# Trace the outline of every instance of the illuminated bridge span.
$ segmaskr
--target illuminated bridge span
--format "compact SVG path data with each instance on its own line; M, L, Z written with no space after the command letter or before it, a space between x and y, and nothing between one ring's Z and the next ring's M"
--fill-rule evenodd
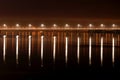
M8 25L4 24L3 25L0 29L2 31L12 31L10 30L14 31L18 30L17 31L19 30L20 31L87 31L91 30L96 31L119 31L120 29L120 27L118 25L114 24L110 25L112 26L103 25L105 24L100 24L100 26L95 26L92 24L87 25L89 26L83 26L79 24L78 24L75 26L71 26L68 24L63 25L65 26L58 26L55 24L54 24L51 26L47 26L43 24L42 24L39 26L32 26L32 24L28 24L28 26L20 26L19 24L15 24L17 25L10 27L12 26L6 26Z
M0 28L0 30L5 31L12 31L10 30L15 31L54 31L52 30L57 31L79 31L77 30L84 31L95 30L95 31L99 30L97 31L115 31L113 30L118 31L120 30L120 28Z
M102 27L96 27L91 24L90 23L88 27L83 27L80 25L79 25L76 27L71 27L67 24L66 23L65 27L60 27L54 24L53 27L45 27L45 25L43 23L40 28L34 27L30 24L29 23L29 27L25 28L26 27L20 27L20 25L16 23L16 27L7 27L7 25L6 24L2 25L5 27L1 28L0 29L0 49L2 49L2 51L0 51L2 54L3 61L6 63L8 61L6 61L8 57L15 59L17 64L21 63L21 61L25 61L26 59L25 60L21 60L21 54L22 56L22 57L27 55L28 63L30 67L32 65L33 55L35 60L37 56L39 58L37 62L40 62L42 67L44 65L46 60L52 60L53 63L56 63L58 59L60 60L63 59L62 62L64 59L65 64L69 64L68 63L70 59L74 59L73 62L81 63L82 60L87 59L84 61L88 60L87 62L91 65L93 64L95 60L93 60L95 56L99 57L98 63L100 62L101 66L105 60L105 58L104 56L110 57L111 60L110 60L112 64L114 64L116 60L115 60L119 52L120 42L120 35L119 31L120 29L118 25L113 24L112 27L106 27L106 26L102 24L100 26ZM12 55L14 55L14 57L10 57ZM104 31L108 31L107 33ZM58 57L62 57L63 58L60 58ZM86 57L84 56L87 55ZM94 52L94 56L93 54ZM1 58L1 54L0 56Z

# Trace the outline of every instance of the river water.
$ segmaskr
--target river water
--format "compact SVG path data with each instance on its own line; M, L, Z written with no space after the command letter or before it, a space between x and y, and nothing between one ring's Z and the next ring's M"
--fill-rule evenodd
M86 78L90 77L95 78L107 77L112 76L120 71L120 34L116 32L96 32L66 31L58 31L60 32L52 31L37 31L27 32L23 31L17 32L13 31L1 32L0 37L0 75L2 78L6 78L5 77L9 79L10 77L15 78L23 78L28 79L35 78L39 78L47 76L69 77L69 78L74 76L78 78Z

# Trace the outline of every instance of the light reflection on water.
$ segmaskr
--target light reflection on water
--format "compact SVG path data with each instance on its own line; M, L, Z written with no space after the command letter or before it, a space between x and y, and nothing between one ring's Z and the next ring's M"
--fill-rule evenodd
M75 61L78 65L82 62L86 61L92 66L94 63L94 54L95 54L99 55L95 57L99 58L100 64L101 66L105 65L103 64L104 60L108 60L105 58L108 57L110 57L112 61L111 62L113 65L115 62L115 54L119 54L117 53L115 53L116 48L114 47L119 46L117 38L119 37L115 36L120 34L112 35L114 34L107 34L107 33L101 36L101 33L95 33L91 35L88 34L90 33L82 33L78 36L75 32L74 35L74 37L71 37L71 33L73 32L68 33L68 35L63 34L60 32L56 33L51 34L50 32L46 33L43 32L41 35L33 34L25 34L23 35L19 34L15 34L15 37L11 37L6 35L2 35L1 39L3 40L3 46L2 44L3 52L3 60L5 64L6 62L6 58L7 60L11 57L10 56L15 55L15 60L16 58L16 64L17 64L21 63L21 54L23 58L24 56L22 55L26 55L27 52L28 61L28 65L31 66L35 58L39 64L43 67L44 63L45 65L47 61L50 62L46 64L49 64L50 64L54 63L54 67L58 61L61 61L61 63L63 63L62 61L63 59L65 64L69 64L70 60L71 59L74 63ZM12 44L12 45L16 44L15 45L13 49L12 47L13 51L15 50L15 54L14 53L9 56L8 55L10 54L6 50L10 44L11 43L11 40L7 40L7 41L5 40L9 38L10 39L15 39L15 43L14 40L12 40ZM110 50L108 50L108 48L111 49L111 53L109 52L110 53L106 56L106 52ZM96 49L98 49L97 53L94 52L93 48ZM21 49L21 47L24 47L24 50ZM85 50L84 52L83 50L83 46ZM10 47L9 49L8 48L7 50L12 49ZM77 51L73 52L71 52L75 50ZM18 42L22 41L21 42L21 43ZM35 47L33 47L31 46L35 46ZM36 46L40 46L38 47L36 47ZM58 34L58 33L59 33L59 37ZM98 36L95 35L97 34ZM108 35L107 37L105 36ZM111 35L112 37L109 36ZM64 33L66 33L65 31ZM39 45L38 43L39 41ZM37 55L35 54L39 54ZM44 54L44 58L43 56ZM64 54L64 58L63 56ZM59 60L58 58L59 56ZM86 60L90 60L88 61ZM24 62L23 60L22 62ZM109 47L106 47L107 46ZM60 49L61 48L63 49ZM36 50L38 51L35 51ZM40 54L40 57L39 55Z
M28 42L29 43L28 46L28 57L29 63L28 63L30 67L31 65L31 40L32 36L30 34L28 38L29 39Z
M43 67L43 49L44 45L43 47L44 40L44 36L42 34L41 39L41 67Z
M101 67L103 64L103 37L101 37L101 48L100 55L101 63Z
M91 50L92 46L91 48L92 43L92 39L93 38L89 37L89 63L91 66Z
M114 50L115 45L115 41L113 36L112 41L112 62L114 65L114 56L115 54L114 55L115 49Z
M77 41L77 63L79 64L80 51L80 38L78 36Z
M67 65L68 57L68 37L65 37L65 62Z
M68 32L64 31L62 32L58 32L50 31L52 32L47 31L43 32L42 31L38 32L25 32L8 34L5 33L0 36L0 49L1 47L0 56L0 74L2 71L7 73L8 72L14 73L14 71L22 73L26 72L37 73L40 75L46 75L46 73L49 75L53 75L52 72L56 71L55 74L60 72L63 72L60 75L67 71L70 72L69 70L73 71L73 74L75 74L78 72L75 73L74 70L79 72L80 74L85 72L86 76L86 72L93 71L91 70L98 72L111 71L114 69L118 71L120 70L120 38L120 34L114 33L106 33L82 32Z
M3 60L5 63L6 55L6 35L3 35Z
M19 46L18 42L19 36L17 34L16 39L16 64L20 63L18 61L18 44Z
M56 36L54 36L53 39L53 62L55 63L56 50Z

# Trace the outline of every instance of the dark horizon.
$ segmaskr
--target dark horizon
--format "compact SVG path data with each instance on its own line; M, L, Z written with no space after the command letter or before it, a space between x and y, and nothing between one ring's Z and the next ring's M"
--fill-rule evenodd
M0 3L0 17L14 17L21 18L21 17L25 18L29 17L34 17L51 18L51 17L56 18L87 18L100 18L116 19L120 19L120 15L119 17L120 12L119 8L120 6L118 1L108 0L89 0L78 0L80 1L74 0L69 1L55 0L28 0L30 1L24 0L1 0Z

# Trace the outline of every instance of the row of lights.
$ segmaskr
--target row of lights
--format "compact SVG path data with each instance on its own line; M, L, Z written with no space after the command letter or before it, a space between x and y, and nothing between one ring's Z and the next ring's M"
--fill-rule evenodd
M65 24L65 27L69 27L70 25L69 24ZM78 24L77 23L77 27L82 27L82 25ZM91 27L95 26L92 24L87 25L90 27ZM112 27L116 27L117 25L116 24L112 24ZM104 24L100 24L101 27L105 27L105 25ZM32 27L32 24L28 24L28 27ZM45 27L45 25L43 24L39 25L42 27ZM7 27L7 25L5 24L3 24L3 27ZM20 27L20 25L18 24L16 24L16 27ZM57 27L57 25L55 24L53 24L53 27Z
M28 27L32 27L32 24L28 24ZM3 27L7 27L7 25L5 24L3 24ZM20 25L18 24L16 24L16 27L20 27ZM41 24L41 27L45 27L45 25L43 24ZM55 27L56 25L57 24L52 25Z

